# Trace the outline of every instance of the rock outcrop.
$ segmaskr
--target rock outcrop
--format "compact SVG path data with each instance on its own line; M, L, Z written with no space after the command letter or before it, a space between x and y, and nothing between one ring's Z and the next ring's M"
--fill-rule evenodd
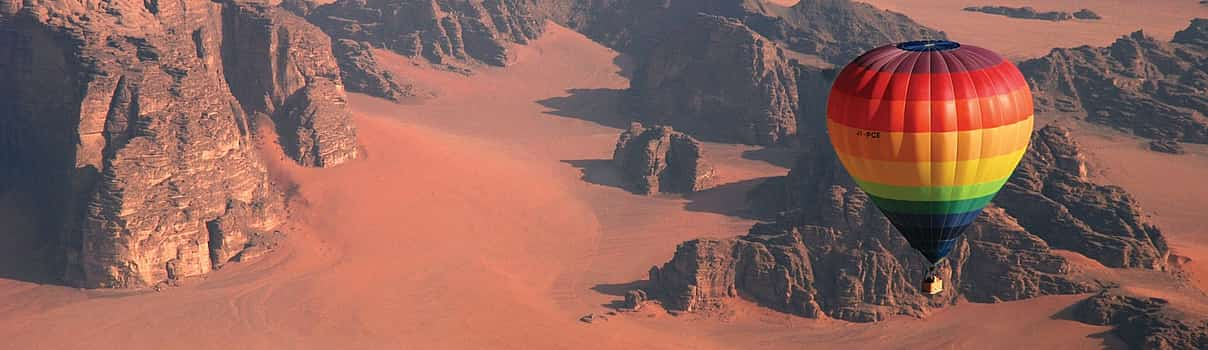
M703 14L694 18L675 38L652 49L649 55L641 59L631 82L630 92L638 102L638 114L651 123L668 124L699 137L752 144L770 145L785 139L793 139L796 133L797 94L794 73L783 51L774 43L748 28L738 20Z
M712 166L708 164L700 143L694 139L667 126L656 126L645 128L639 123L632 123L630 128L619 136L614 152L613 162L621 174L623 184L632 192L641 194L662 193L689 193L709 188L717 184L719 179Z
M670 310L696 311L721 307L728 298L743 297L775 309L811 318L826 316L856 322L881 321L893 315L924 316L931 309L956 302L959 294L976 303L1024 299L1041 295L1081 293L1092 290L1094 285L1070 274L1071 268L1066 260L1054 254L1043 240L1025 231L999 209L989 209L945 263L941 274L952 286L938 297L928 298L916 290L916 283L923 277L927 265L872 207L864 194L836 188L832 198L841 205L828 220L842 224L835 226L778 223L756 225L747 236L727 239L699 239L681 244L670 262L651 269L649 290Z
M1075 12L1071 15L1077 19L1092 20L1098 20L1103 18L1100 15L1093 11L1088 9L1082 9Z
M169 280L202 274L248 251L263 250L257 246L283 219L281 196L275 192L254 147L251 113L272 114L296 147L285 150L304 164L331 165L353 157L355 138L348 120L341 85L327 41L320 32L292 15L261 4L190 0L174 2L5 2L0 15L0 119L0 191L24 191L45 201L26 204L46 218L36 227L52 250L48 259L64 283L86 287L145 287Z
M1114 289L1103 291L1077 304L1074 309L1074 317L1079 321L1095 325L1114 326L1113 333L1131 347L1141 349L1208 349L1208 319L1201 316L1197 317L1172 305L1166 300L1159 298L1140 296Z
M531 10L532 2L525 0L340 0L314 9L307 17L335 39L348 39L387 49L409 57L422 58L438 64L461 64L479 62L497 66L509 64L508 47L512 44L525 44L542 34L544 24Z
M359 92L397 102L405 97L416 96L414 87L400 82L392 73L380 67L377 58L369 44L348 39L333 40L333 52L336 56L340 69L341 77L348 91Z
M1035 133L1025 157L1009 182L994 200L1031 232L1039 236L1054 247L1079 252L1110 267L1139 267L1162 270L1169 254L1166 241L1159 229L1146 218L1135 199L1120 187L1096 184L1089 180L1083 154L1066 129L1048 125Z
M846 0L804 0L790 7L786 13L770 18L753 18L745 22L750 26L768 38L779 42L792 51L817 56L832 64L844 64L870 49L893 42L928 39L946 39L946 35L940 31L926 27L899 13L879 9L865 3Z
M1087 120L1131 132L1141 137L1195 143L1208 143L1208 77L1208 19L1194 19L1188 28L1176 33L1171 42L1161 42L1138 31L1119 39L1108 47L1082 47L1054 50L1044 57L1025 61L1018 65L1032 87L1038 112L1067 112L1085 116Z
M1185 150L1182 145L1178 142L1173 140L1152 140L1148 143L1149 149L1159 152L1173 154L1184 154Z
M758 1L733 0L653 2L620 0L606 3L591 2L548 16L583 32L595 39L632 55L636 66L630 89L635 113L649 123L668 124L703 139L763 145L794 144L796 139L798 100L796 67L822 67L845 62L866 50L889 42L922 38L943 38L944 34L919 25L903 16L858 3L843 0L803 1L787 9L771 7Z
M1068 137L1068 131L1047 126L1035 133L1032 148L1012 181L969 230L941 266L940 274L951 286L939 296L924 297L914 288L926 270L926 261L910 247L842 169L822 134L803 138L803 154L787 177L770 180L751 192L752 205L776 216L772 223L755 225L747 235L730 239L702 239L683 243L669 263L651 270L648 292L671 310L698 310L722 306L727 298L744 297L776 309L809 317L827 316L852 321L875 321L897 314L921 316L934 308L957 302L960 297L976 302L993 302L1031 298L1042 295L1082 293L1099 288L1053 249L1073 250L1111 266L1163 268L1168 250L1159 230L1143 219L1134 201L1120 188L1099 185L1087 180L1079 149ZM820 78L832 75L823 71L810 71ZM809 129L804 132L821 133L820 129ZM1043 209L1035 212L1028 205Z
M963 11L976 12L998 15L1014 18L1058 21L1072 20L1076 17L1069 12L1059 11L1049 11L1041 12L1029 6L1018 7L998 6L970 6L962 9ZM1084 16L1095 13L1083 8L1079 13Z
M545 17L579 31L591 38L613 48L640 58L653 47L667 40L676 40L674 34L701 13L739 20L751 29L797 53L817 56L830 63L842 63L871 48L891 42L927 38L944 38L944 33L921 26L904 15L879 9L867 4L845 0L804 0L786 9L757 0L648 1L642 0L573 0L566 4L540 4L538 9Z
M282 8L254 2L233 2L226 7L223 25L223 58L225 75L236 98L249 111L270 115L275 122L281 143L288 155L305 165L316 166L336 165L355 158L357 153L354 128L351 123L339 67L332 54L330 40L317 28Z

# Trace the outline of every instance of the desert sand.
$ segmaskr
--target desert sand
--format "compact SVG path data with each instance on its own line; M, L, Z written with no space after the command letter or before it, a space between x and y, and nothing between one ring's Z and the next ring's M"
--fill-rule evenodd
M534 44L517 49L516 65L505 69L483 69L473 78L432 69L393 57L391 68L434 89L438 97L396 105L357 95L351 99L366 158L331 169L300 168L284 158L278 148L266 142L262 150L276 180L284 186L296 183L299 193L291 198L291 224L281 229L290 236L278 250L255 262L231 264L213 274L161 291L90 291L5 279L0 281L0 338L11 348L567 348L786 348L841 346L892 348L918 346L1012 348L1031 345L1073 349L1121 346L1107 329L1068 320L1063 311L1083 296L1062 296L999 304L962 304L935 312L926 319L898 318L876 324L802 319L739 302L726 314L673 316L655 309L613 316L590 325L577 321L581 315L606 312L626 284L643 279L649 266L667 261L678 242L697 237L742 234L752 222L739 208L743 192L763 177L784 174L791 155L744 146L709 144L708 148L728 184L684 198L673 196L640 197L618 188L608 161L620 127L628 122L613 107L626 83L624 58L568 30L551 25L549 33Z
M1121 36L1143 29L1146 34L1167 42L1177 30L1185 29L1191 18L1208 16L1208 7L1191 0L1153 0L1141 1L1119 0L1068 0L1046 1L1022 0L865 0L865 2L881 8L905 14L917 22L946 32L951 39L991 49L1013 60L1043 56L1055 47L1074 47L1083 45L1106 46ZM1085 7L1103 16L1102 20L1076 20L1057 22L1013 18L988 14L962 11L963 7L984 5L1009 6L1014 7L1031 6L1040 11L1061 11L1074 12ZM781 3L797 2L785 0Z
M1076 129L1076 137L1091 151L1094 174L1113 184L1124 187L1134 194L1143 207L1150 212L1169 240L1174 254L1191 259L1182 266L1192 271L1192 280L1203 290L1208 290L1208 229L1203 224L1204 208L1208 207L1208 187L1203 185L1204 174L1208 173L1208 146L1186 144L1187 154L1175 155L1149 151L1145 142L1109 129L1092 125L1082 125Z

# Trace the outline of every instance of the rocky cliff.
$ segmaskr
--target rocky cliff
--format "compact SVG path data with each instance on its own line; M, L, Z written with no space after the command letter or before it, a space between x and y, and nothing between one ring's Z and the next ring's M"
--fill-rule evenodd
M876 8L865 3L846 0L806 0L797 3L784 12L771 17L755 17L746 21L752 28L771 39L783 43L785 47L796 52L817 56L832 64L843 64L872 48L891 43L910 40L943 39L947 36L940 31L920 25L905 15Z
M363 42L374 47L388 49L405 56L425 59L438 64L461 64L479 62L502 67L509 63L508 48L510 44L524 44L538 37L544 29L544 22L531 11L532 2L525 0L340 0L313 9L307 17L334 38Z
M330 40L317 28L298 17L278 7L256 2L234 2L226 6L223 27L223 59L225 76L235 96L247 110L271 115L277 127L279 139L287 154L305 165L320 166L336 165L356 157L355 130L351 123L339 67L332 54Z
M1015 173L994 201L1017 219L1025 228L1039 236L1054 247L1079 252L1110 267L1140 267L1152 269L1162 269L1168 255L1167 243L1161 232L1143 213L1134 198L1120 187L1096 184L1088 179L1083 153L1066 129L1049 126L1038 130L1034 135L1024 159Z
M702 239L682 244L670 262L651 270L649 293L674 310L695 310L723 305L727 298L744 297L776 309L809 317L826 316L853 321L876 321L895 314L922 316L930 309L956 302L961 296L977 303L1031 298L1042 295L1079 293L1094 290L1098 284L1081 276L1067 260L1052 251L1058 248L1072 250L1112 266L1163 268L1167 249L1161 232L1143 219L1134 201L1119 188L1099 185L1079 175L1081 151L1061 128L1045 127L1035 133L1032 147L1019 172L998 198L1014 199L989 207L942 265L940 274L950 286L941 296L928 298L920 295L914 287L925 271L926 264L846 175L821 137L803 146L804 153L788 176L768 181L751 192L753 205L778 213L772 223L756 225L746 236L730 239ZM1043 213L1031 211L1017 198L1028 198L1028 203L1050 203ZM1040 187L1023 186L1039 180Z
M416 95L414 87L403 83L392 73L380 67L376 54L372 52L373 47L367 43L348 39L333 40L333 52L336 56L340 68L341 78L349 91L359 92L397 102L403 98Z
M702 14L692 19L672 40L655 47L641 61L631 80L630 92L639 101L637 113L649 122L672 125L699 137L752 144L774 144L786 138L792 139L796 132L797 91L793 71L783 50L774 43L753 31L736 19Z
M1109 325L1115 327L1112 332L1132 348L1147 349L1201 349L1208 348L1208 319L1193 314L1172 305L1166 300L1159 298L1140 296L1110 288L1077 304L1074 309L1074 318L1083 322L1098 325Z
M716 185L720 179L713 168L707 161L700 143L691 137L665 126L644 127L639 123L632 123L629 129L620 135L614 151L613 162L620 172L623 183L630 191L641 194L658 193L689 193L706 189Z
M257 245L255 237L268 233L283 220L281 197L273 190L253 145L250 112L273 112L280 125L288 125L302 147L286 150L303 164L330 165L349 158L355 143L327 42L303 22L265 6L247 3L186 0L177 2L5 2L0 17L0 118L0 191L24 191L45 201L25 204L44 218L36 228L52 251L48 259L65 283L88 287L142 287L207 272ZM261 63L276 70L248 72ZM233 58L232 49L242 50Z
M967 234L967 239L956 248L943 267L941 275L952 286L941 295L930 298L916 290L916 284L923 276L927 265L869 204L865 195L836 188L832 196L842 206L827 219L841 224L830 226L782 222L757 225L745 236L728 239L700 239L681 244L670 262L650 270L649 292L669 309L695 311L723 307L726 299L742 297L775 309L808 317L826 316L856 322L879 321L893 315L924 316L930 309L957 302L959 294L976 303L1024 299L1041 295L1082 293L1093 289L1095 285L1071 274L1071 267L1066 260L1054 254L1043 240L1025 230L999 209L991 208Z
M920 25L903 15L848 0L804 0L787 8L757 0L696 0L692 1L598 0L571 0L569 1L537 2L537 10L547 18L577 30L594 39L617 50L639 56L662 42L676 39L671 34L677 32L701 13L738 20L763 36L781 44L786 48L798 53L818 56L831 63L845 62L866 50L887 43L911 39L944 38L943 33Z
M1188 28L1177 33L1171 42L1161 42L1139 31L1121 38L1108 47L1082 47L1054 50L1044 57L1021 62L1019 66L1033 90L1039 112L1070 112L1094 122L1131 132L1146 138L1208 144L1208 61L1208 19L1194 19Z
M798 128L797 112L799 108L796 67L815 68L845 62L867 49L899 40L944 37L942 33L917 25L906 17L848 1L803 1L790 8L782 8L755 1L721 0L700 2L668 2L662 5L621 3L580 25L584 31L626 50L635 57L636 67L630 89L636 114L653 123L669 124L699 137L728 142L766 145L795 142ZM619 11L636 17L609 18L610 11ZM631 25L614 28L607 25L616 21L632 21ZM656 6L647 13L637 10ZM576 16L566 21L582 20Z

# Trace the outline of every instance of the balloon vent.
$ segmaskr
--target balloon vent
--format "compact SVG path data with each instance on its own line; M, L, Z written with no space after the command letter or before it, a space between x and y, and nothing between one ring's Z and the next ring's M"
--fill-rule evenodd
M900 43L896 45L897 48L908 51L945 51L955 49L960 47L960 44L956 42L944 40L923 40L919 41L912 41Z

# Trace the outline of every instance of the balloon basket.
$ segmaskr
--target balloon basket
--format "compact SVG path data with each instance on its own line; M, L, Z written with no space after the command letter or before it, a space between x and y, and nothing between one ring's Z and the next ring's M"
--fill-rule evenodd
M929 295L935 295L941 293L943 290L943 280L938 277L934 276L929 276L923 280L920 287L920 290Z

